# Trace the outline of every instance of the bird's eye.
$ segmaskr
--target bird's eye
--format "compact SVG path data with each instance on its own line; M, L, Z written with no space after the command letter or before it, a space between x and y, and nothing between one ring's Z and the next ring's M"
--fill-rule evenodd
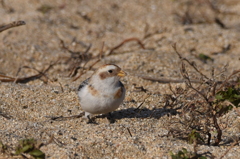
M110 73L114 72L112 70L108 70L109 74Z

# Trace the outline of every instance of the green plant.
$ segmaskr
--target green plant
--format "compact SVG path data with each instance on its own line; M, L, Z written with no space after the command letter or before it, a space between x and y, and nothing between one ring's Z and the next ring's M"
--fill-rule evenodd
M2 143L2 141L0 141L0 152L4 153L7 149L7 146Z
M198 133L194 128L192 131L188 136L188 142L191 144L199 142L199 141L204 142L203 138L201 137L200 133Z
M37 11L41 12L41 13L45 14L51 11L53 8L52 6L45 4L42 5L42 6L37 9Z
M19 143L19 144L16 149L15 155L19 155L23 153L26 153L32 156L36 159L43 159L45 158L45 154L40 150L36 147L36 141L33 139L22 139L24 140L20 140Z
M233 107L240 107L239 105L240 101L240 91L236 88L232 87L228 87L226 90L218 91L215 97L216 98L215 102L217 113L220 117L223 114L227 113L228 111L232 110Z
M190 153L186 150L188 149L182 148L183 149L179 151L175 154L174 155L171 151L170 154L172 159L189 159L190 157Z
M214 59L209 56L208 56L204 54L200 53L197 58L205 63L208 61L206 60L214 61Z
M179 151L175 154L172 152L170 152L170 155L172 159L207 159L206 157L199 155L195 155L192 153L188 151L186 150L188 149L182 148L183 149Z

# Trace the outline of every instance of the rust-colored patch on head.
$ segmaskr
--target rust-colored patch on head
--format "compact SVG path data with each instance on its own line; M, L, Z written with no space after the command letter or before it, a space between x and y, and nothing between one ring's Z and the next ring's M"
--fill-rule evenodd
M99 94L99 92L91 85L89 85L88 88L89 92L94 96L98 96Z
M107 78L108 76L109 78L109 74L107 72L103 72L99 74L101 80L103 80Z
M103 80L109 77L117 76L118 74L121 70L121 68L116 65L112 64L107 64L105 65L104 65L98 69L101 70L105 70L103 71L99 71L99 75L101 80ZM110 67L108 66L115 66L115 68L110 68L107 70L106 68Z
M123 93L123 87L122 87L118 89L114 96L114 99L117 99L121 97Z

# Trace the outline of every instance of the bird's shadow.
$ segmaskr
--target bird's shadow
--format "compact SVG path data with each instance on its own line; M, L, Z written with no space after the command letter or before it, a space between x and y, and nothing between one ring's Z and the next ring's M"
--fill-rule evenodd
M123 109L116 111L112 112L109 114L98 115L88 120L90 121L86 122L89 124L99 124L94 120L97 118L103 118L107 117L110 123L115 123L117 119L118 120L126 118L153 118L158 119L166 115L175 115L180 113L176 111L178 110L177 109L159 108L155 108L151 110L147 108L140 108L142 109L136 108L126 108L128 109ZM51 121L60 121L67 120L75 118L79 118L83 116L85 114L83 113L78 114L80 115L75 115L66 117L60 116L56 117L52 116L47 116L45 117L50 118Z
M157 108L155 108L151 110L147 108L138 109L136 108L126 108L128 109L123 109L116 111L112 112L110 116L107 116L108 119L109 119L110 123L114 123L116 119L117 120L127 118L153 118L158 119L162 117L162 116L169 115L174 115L178 114L177 110L175 109ZM101 118L106 117L106 115L100 115L95 118Z

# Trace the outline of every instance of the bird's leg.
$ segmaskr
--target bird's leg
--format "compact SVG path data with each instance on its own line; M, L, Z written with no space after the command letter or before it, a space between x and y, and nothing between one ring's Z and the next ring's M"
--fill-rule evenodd
M93 123L93 121L90 116L91 115L87 115L88 121L87 123Z
M95 117L90 118L88 115L88 120L87 124L99 124L95 121Z
M95 120L97 118L93 117L92 118L92 114L88 113L85 112L85 118L86 116L88 120L87 124L97 124Z

